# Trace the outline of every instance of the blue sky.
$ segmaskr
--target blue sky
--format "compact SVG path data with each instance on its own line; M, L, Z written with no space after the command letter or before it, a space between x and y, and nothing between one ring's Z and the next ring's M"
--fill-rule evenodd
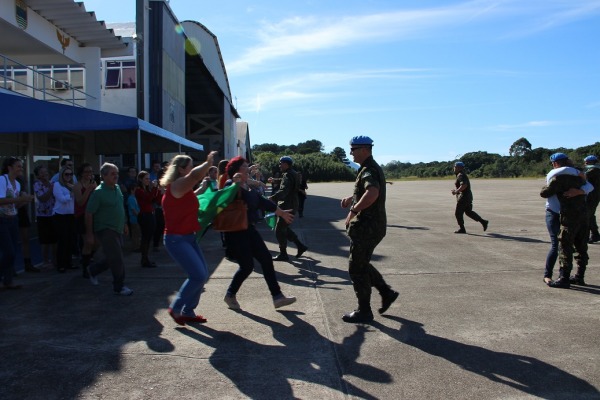
M466 1L402 0L227 0L220 2L193 0L171 0L170 5L179 20L195 20L203 24L217 36L227 71L234 102L243 119L249 122L252 143L294 144L313 139L321 140L327 152L338 146L348 151L348 141L354 135L369 135L375 140L374 156L381 164L393 161L412 162L447 161L467 152L484 151L506 155L512 143L525 136L535 148L579 147L600 141L600 0L484 0ZM86 0L85 7L107 22L129 22L135 20L135 0Z

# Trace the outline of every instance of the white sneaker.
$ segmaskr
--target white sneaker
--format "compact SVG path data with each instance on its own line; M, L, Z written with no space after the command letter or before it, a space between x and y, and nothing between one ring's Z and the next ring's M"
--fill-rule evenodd
M90 266L87 266L87 270L89 277L89 279L92 285L97 286L99 285L99 282L96 276L93 275L90 270Z
M130 296L132 293L133 295L133 290L125 286L123 286L120 292L115 292L115 294L125 296Z
M228 305L229 309L236 310L241 310L241 307L237 300L235 296L231 296L227 294L226 294L224 298L224 302Z
M286 296L282 294L281 293L280 297L276 298L273 300L275 308L278 308L292 304L297 301L296 297L290 296Z

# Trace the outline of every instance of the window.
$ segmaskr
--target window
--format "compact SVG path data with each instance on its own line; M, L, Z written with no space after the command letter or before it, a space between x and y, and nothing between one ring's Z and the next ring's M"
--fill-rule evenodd
M135 61L106 61L105 88L108 89L128 89L136 87L136 78Z

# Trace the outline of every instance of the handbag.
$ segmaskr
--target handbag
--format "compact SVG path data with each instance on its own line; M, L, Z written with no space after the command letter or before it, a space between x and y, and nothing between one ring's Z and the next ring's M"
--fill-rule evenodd
M247 205L241 198L241 194L238 189L238 197L219 213L214 219L211 226L215 231L226 232L234 232L246 230L248 229L248 224Z

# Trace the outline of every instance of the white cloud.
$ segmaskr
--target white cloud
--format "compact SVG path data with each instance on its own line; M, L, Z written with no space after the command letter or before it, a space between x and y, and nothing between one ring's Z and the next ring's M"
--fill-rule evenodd
M518 124L503 124L489 127L488 130L501 131L509 131L520 130L530 128L548 127L549 126L559 125L561 123L554 121L532 121Z
M528 2L509 0L476 0L445 7L406 10L366 15L322 18L313 16L305 17L299 16L283 20L278 23L263 22L262 30L257 33L259 43L246 50L238 59L228 64L229 74L254 71L257 66L273 62L278 59L294 55L350 46L356 44L377 41L398 41L432 34L440 29L481 22L494 18L510 18L511 23L519 17L527 18L522 27L511 32L511 35L529 34L556 27L600 12L600 0L548 0Z

